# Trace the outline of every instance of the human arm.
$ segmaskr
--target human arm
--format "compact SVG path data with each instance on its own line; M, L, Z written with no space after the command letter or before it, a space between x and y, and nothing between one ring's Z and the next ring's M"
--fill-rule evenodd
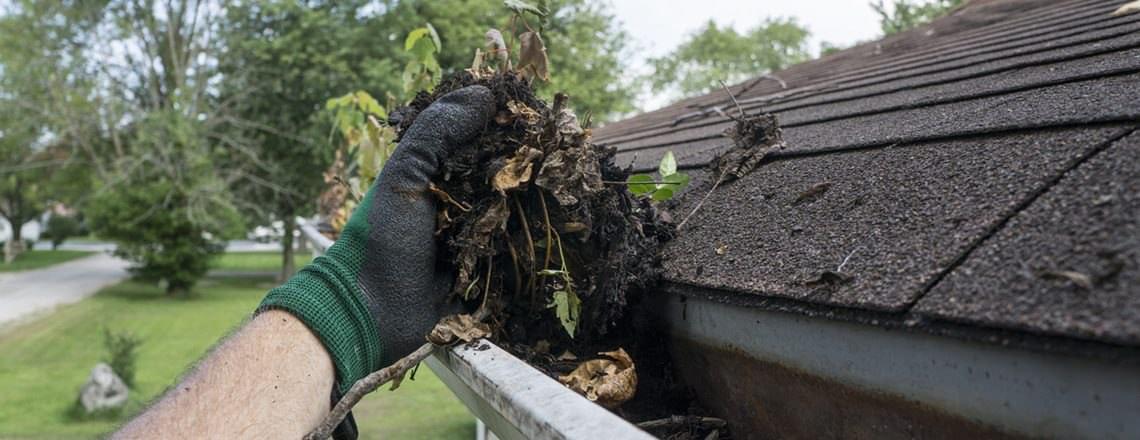
M303 323L287 312L272 310L258 315L219 345L156 403L113 435L113 439L191 438L300 438L320 422L330 408L330 394L335 378L333 364L321 343Z
M447 303L453 277L452 268L438 264L435 236L438 201L429 190L430 180L439 170L451 150L473 139L493 116L494 98L486 87L471 86L447 94L422 111L401 138L400 144L332 247L286 283L270 291L258 309L256 318L205 360L185 380L203 386L221 388L196 394L199 400L179 396L185 387L182 383L120 433L145 432L176 438L187 425L183 418L200 424L239 423L226 432L241 428L247 437L274 437L242 424L241 414L259 410L256 420L261 421L268 407L281 417L313 427L320 421L306 418L314 406L319 414L327 413L333 388L342 393L357 380L396 361L423 343L427 332L450 307ZM265 364L283 360L268 352L253 356L267 345L279 348L294 345L293 334L262 327L265 317L283 314L290 315L307 330L308 340L315 339L325 361L330 361L333 381L321 393L304 395L305 411L296 414L292 401L285 412L274 399L278 395L263 393L277 378L253 377L266 373ZM244 377L248 381L232 389L228 378L198 379L215 375ZM209 405L213 398L228 400L225 406ZM291 360L300 368L317 361ZM314 398L325 399L316 405ZM314 351L301 354L316 356Z

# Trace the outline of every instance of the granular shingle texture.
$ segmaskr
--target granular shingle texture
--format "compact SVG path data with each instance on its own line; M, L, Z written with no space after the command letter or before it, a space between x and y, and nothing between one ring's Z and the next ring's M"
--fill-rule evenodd
M1124 132L1121 127L1014 134L925 143L911 146L854 151L775 161L713 193L665 253L666 278L673 282L837 305L889 311L905 310L954 261L1017 209L1020 203L1042 189L1082 158ZM825 272L835 271L844 259L848 260L841 273L850 279L827 282ZM675 211L688 213L698 198L689 196Z
M1120 0L974 0L934 23L773 73L728 87L747 112L771 111L779 117L787 145L747 177L717 189L665 252L666 278L673 286L810 306L959 326L1140 347L1140 284L1137 279L1137 172L1136 137L1122 138L1140 126L1140 14L1112 17ZM618 163L651 170L667 150L700 181L708 174L700 169L733 145L722 133L733 123L720 114L737 110L723 89L596 129L595 142L618 148ZM1070 271L1094 275L1119 266L1120 272L1089 289L1072 288L1066 277L1040 273ZM684 217L709 185L688 190L672 209L674 217ZM1127 248L1105 258L1104 240Z
M1140 135L1140 131L1112 145L1069 173L972 253L963 265L950 273L916 305L917 312L939 318L972 323L993 324L1047 333L1062 334L1128 344L1140 339L1140 239Z

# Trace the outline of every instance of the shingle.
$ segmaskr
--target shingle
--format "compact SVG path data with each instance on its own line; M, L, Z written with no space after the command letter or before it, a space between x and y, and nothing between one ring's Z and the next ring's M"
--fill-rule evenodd
M786 153L821 152L895 143L903 143L1031 128L1140 120L1140 72L1068 83L973 99L834 120L813 124L785 127ZM679 134L676 139L665 139L666 147L619 152L618 163L623 165L633 163L636 169L652 165L666 150L674 150L681 166L697 166L705 163L728 144L724 138L713 135L693 142Z
M1066 175L973 252L918 302L915 310L932 317L987 326L1026 330L1135 345L1140 344L1140 222L1140 131L1110 146ZM1087 290L1059 275L1059 271L1070 271L1088 276L1093 285Z
M767 110L778 111L859 98L962 78L999 67L1030 63L1057 56L1069 58L1104 50L1108 40L1134 34L1140 27L1140 17L1113 18L1106 13L1116 7L1113 2L1079 2L1080 11L1069 11L1062 5L1014 5L1024 11L1050 13L1052 22L1019 24L1019 15L1006 11L1011 17L988 29L983 39L973 40L967 35L934 33L948 41L941 46L926 35L913 36L907 40L924 40L922 45L893 58L872 52L852 61L847 57L825 59L794 66L781 74L792 86L818 90L782 99L776 104L764 106ZM640 116L599 130L597 140L621 147L628 141L677 130L672 122L676 117L699 110L692 105L728 104L725 94L719 92L685 101L658 112ZM680 126L685 129L717 123L718 118L704 118ZM754 110L758 107L748 105L749 98L762 88L756 87L752 93L739 95L746 109ZM821 72L826 74L812 84L804 84L805 80ZM980 11L971 10L962 17L976 16ZM897 45L884 41L887 52ZM1018 2L1001 2L1000 6ZM858 48L843 52L855 52Z
M1007 216L1028 197L1084 155L1124 129L1107 127L1075 130L1048 130L925 143L905 147L883 148L781 159L764 165L751 174L714 192L676 240L665 249L667 280L678 283L848 307L893 311L904 310L954 261ZM842 272L855 276L849 283L809 286L826 271L834 271L849 253L851 257ZM811 187L824 183L830 186L818 199L796 203L796 199ZM698 197L689 196L673 211L677 217L688 213Z

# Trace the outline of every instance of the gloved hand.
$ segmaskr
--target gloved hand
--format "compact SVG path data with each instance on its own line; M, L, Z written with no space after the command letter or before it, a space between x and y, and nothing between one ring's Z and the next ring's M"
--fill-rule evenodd
M437 266L436 219L438 201L427 187L452 149L475 139L494 114L494 98L489 89L481 86L470 86L445 95L421 112L409 128L367 195L355 211L336 242L324 256L318 258L283 285L270 291L257 310L283 309L298 317L318 336L331 356L337 372L337 383L341 393L346 392L355 381L398 360L425 342L425 336L444 313L445 302L454 279L453 268Z

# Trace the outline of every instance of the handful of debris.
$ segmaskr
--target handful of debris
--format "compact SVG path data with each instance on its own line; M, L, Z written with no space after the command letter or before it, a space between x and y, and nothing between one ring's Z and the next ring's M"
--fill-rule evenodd
M478 140L451 153L430 190L441 200L437 223L439 240L445 244L441 263L457 267L453 296L472 308L480 306L488 316L494 341L580 353L620 349L596 346L625 316L630 297L656 282L659 275L658 248L673 235L673 226L663 222L649 200L631 195L624 183L629 173L613 165L614 151L590 143L589 123L581 124L563 94L556 95L551 106L536 98L530 84L512 72L469 70L444 79L432 94L421 92L408 107L395 111L392 122L401 136L419 112L446 93L475 83L488 87L496 97L497 115ZM633 376L631 359L623 377ZM621 404L610 396L600 396L610 404Z

